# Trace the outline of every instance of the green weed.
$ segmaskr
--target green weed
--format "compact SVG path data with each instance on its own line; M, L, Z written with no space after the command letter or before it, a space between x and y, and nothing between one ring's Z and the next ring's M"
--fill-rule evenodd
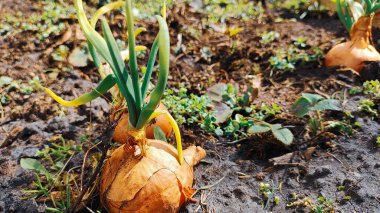
M74 9L66 5L63 5L53 0L45 0L39 2L40 6L42 9L42 13L34 13L28 17L24 17L23 13L18 13L14 16L6 15L5 21L2 22L0 28L4 32L0 32L6 36L12 34L16 34L21 32L30 31L34 32L38 40L42 41L52 36L59 35L65 28L64 19L69 19L73 18L75 13Z
M301 50L293 46L290 46L287 50L283 49L279 49L275 54L274 56L270 57L269 61L271 68L272 66L271 76L273 73L273 71L292 71L299 65L303 65L310 62L314 62L318 61L322 58L323 54L323 53L320 49L316 47L311 49L311 53L309 53L305 50Z
M264 44L268 44L272 42L280 37L280 34L278 32L274 31L269 31L271 32L266 32L261 35L261 39L260 42Z
M218 136L229 137L238 140L256 134L265 133L262 131L255 131L257 125L263 125L269 128L275 136L280 135L286 131L285 137L275 137L287 145L293 140L293 136L290 131L279 124L270 124L264 121L282 112L280 107L274 103L270 106L265 104L257 105L252 104L250 99L253 91L249 90L240 96L237 89L230 84L219 84L210 88L208 94L199 96L192 94L188 94L187 89L181 86L178 93L171 90L167 90L162 101L166 105L173 116L179 124L189 125L196 124L202 129Z
M377 117L379 112L379 107L375 104L373 100L369 99L365 99L365 100L360 101L360 103L358 107L359 110L367 114L368 114L373 117Z
M347 125L341 122L324 122L320 112L327 110L341 111L342 107L340 101L335 99L327 99L317 94L303 93L301 97L297 99L291 110L296 116L301 117L309 116L308 125L309 129L314 137L317 135L319 131L324 132L326 127L333 128L341 128L345 129Z
M50 139L48 146L38 152L36 156L39 160L31 158L25 158L21 159L20 164L23 169L30 170L35 172L36 178L33 182L31 189L23 190L26 195L25 199L29 198L33 198L39 201L47 202L46 211L57 212L63 212L69 209L71 205L73 196L78 190L76 187L75 179L77 179L77 175L71 172L70 172L73 168L68 169L67 167L73 156L78 153L82 152L82 148L81 145L76 145L74 141L67 141L59 135Z

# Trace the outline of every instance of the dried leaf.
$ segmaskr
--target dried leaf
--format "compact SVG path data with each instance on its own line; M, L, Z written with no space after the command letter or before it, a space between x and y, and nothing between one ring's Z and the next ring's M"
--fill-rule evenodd
M231 37L235 35L236 35L244 30L244 28L230 28L228 29L229 35L230 37L231 35Z
M84 67L88 65L88 62L89 56L86 52L85 49L78 47L76 47L71 53L68 58L69 63L75 67Z
M231 116L233 112L233 111L228 105L219 102L215 104L214 112L213 113L216 119L215 123L220 124L226 122Z
M211 101L216 102L222 102L223 98L224 97L222 97L227 88L227 84L222 83L218 83L207 89L207 94Z

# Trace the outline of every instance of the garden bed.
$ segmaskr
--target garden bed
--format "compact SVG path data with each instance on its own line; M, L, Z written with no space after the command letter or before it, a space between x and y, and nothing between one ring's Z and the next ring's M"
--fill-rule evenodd
M281 145L273 136L267 134L236 138L208 131L197 124L184 123L181 127L185 147L193 144L201 146L206 150L207 156L195 170L194 189L201 189L193 196L198 202L186 204L180 212L293 212L297 210L331 212L376 212L380 210L380 154L377 142L380 132L379 115L370 115L359 110L360 101L369 98L367 94L359 93L353 94L352 90L363 85L363 80L350 71L340 72L336 69L323 67L323 55L334 45L347 39L348 34L333 12L324 10L290 9L270 5L265 13L259 12L246 19L239 17L226 18L225 25L209 22L211 13L186 4L178 4L168 10L168 23L171 39L171 66L168 88L179 94L179 88L187 88L187 94L204 95L208 88L218 83L232 83L240 93L260 82L259 93L252 103L258 106L275 104L282 110L268 117L265 121L287 127L294 135L294 142L288 146ZM3 112L0 126L0 212L32 212L45 211L45 205L52 207L51 201L45 197L29 198L25 190L35 189L31 184L36 178L36 173L20 168L20 160L27 157L34 158L52 154L46 146L56 143L64 148L59 148L62 159L60 167L52 168L51 173L59 172L62 167L79 185L81 179L87 180L91 173L80 174L83 161L88 156L85 166L91 172L101 152L96 147L85 155L100 140L104 140L110 125L109 114L111 107L108 99L98 99L78 108L63 108L32 84L35 79L69 99L89 91L99 80L99 76L92 63L86 60L86 65L75 66L67 60L69 56L57 51L63 44L69 49L68 55L85 40L74 18L68 15L64 18L59 18L52 26L64 23L63 28L41 40L35 36L39 34L34 30L17 31L18 27L1 31L0 44L0 75L9 77L15 85L10 89L8 84L0 82ZM323 111L322 116L325 121L350 121L350 125L357 122L351 134L344 131L321 131L313 136L308 128L309 117L295 117L291 110L295 102L304 93L311 93L339 99L342 103L342 111ZM0 13L19 18L44 13L41 4L31 1L21 1L17 3L0 3ZM139 20L137 24L150 30L137 37L138 45L150 46L157 32L156 23L149 20ZM126 37L117 21L123 19L121 14L116 14L111 24L120 38ZM88 209L101 210L96 191L86 203ZM243 28L234 36L222 27L232 29ZM0 19L1 26L11 22L8 16ZM348 111L352 117L344 120ZM73 7L70 2L63 7ZM76 188L73 184L72 189L75 195ZM147 61L145 57L138 62ZM90 4L94 9L97 4Z

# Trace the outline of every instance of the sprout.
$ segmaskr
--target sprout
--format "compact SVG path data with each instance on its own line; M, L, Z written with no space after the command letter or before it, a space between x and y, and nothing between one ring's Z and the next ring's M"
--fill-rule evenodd
M65 101L47 88L44 89L51 97L64 106L78 106L89 102L104 94L116 85L118 88L128 107L129 123L128 129L137 130L142 130L149 122L151 118L163 113L161 112L154 113L161 99L167 84L169 69L170 43L170 38L167 24L165 20L166 13L165 4L162 10L163 16L155 16L159 25L159 31L153 43L146 68L146 72L140 84L139 70L137 62L136 51L146 49L142 46L136 46L135 36L145 30L144 28L139 28L134 32L134 27L131 1L124 2L120 1L108 4L100 8L93 16L90 22L86 16L83 7L82 0L75 0L75 6L79 23L88 43L90 53L93 58L94 63L103 77L98 87L90 92L72 101ZM128 52L120 51L113 36L110 28L106 20L101 17L106 13L124 5L126 9L126 19L128 35ZM150 95L149 101L145 102L147 95L149 83L151 78L157 54L159 58L159 70L157 83ZM180 135L177 124L173 121L171 124L175 131L180 161L182 164L182 150ZM98 54L103 58L112 71L109 73L105 71ZM101 27L104 38L95 29L95 24L101 19ZM128 67L124 61L128 59Z

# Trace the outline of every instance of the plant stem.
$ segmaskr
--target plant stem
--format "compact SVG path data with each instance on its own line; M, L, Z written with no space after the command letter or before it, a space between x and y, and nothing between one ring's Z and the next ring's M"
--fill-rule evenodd
M319 110L315 111L317 112L317 114L320 126L322 132L324 132L325 131L323 121L322 123L322 118L321 114Z

